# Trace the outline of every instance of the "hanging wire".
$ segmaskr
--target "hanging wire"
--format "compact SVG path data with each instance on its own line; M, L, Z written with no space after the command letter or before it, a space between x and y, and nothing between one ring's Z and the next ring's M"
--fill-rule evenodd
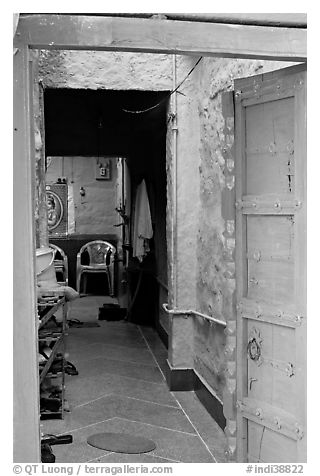
M150 107L143 110L138 110L134 111L125 109L122 109L124 112L134 114L139 114L147 112L156 108L159 106L169 98L178 90L191 74L203 58L202 56L201 56L186 76L173 91L172 91L164 98L156 104Z

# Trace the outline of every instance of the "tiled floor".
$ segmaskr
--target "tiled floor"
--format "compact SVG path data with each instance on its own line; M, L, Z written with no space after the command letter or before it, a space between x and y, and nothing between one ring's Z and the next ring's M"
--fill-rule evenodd
M92 462L104 462L108 463L129 462L163 463L167 462L204 463L224 462L224 433L206 411L193 392L170 392L164 380L163 367L168 353L153 329L134 325L125 321L111 322L97 320L99 306L106 301L106 297L91 296L79 299L73 303L69 318L77 318L82 321L98 321L101 327L83 328L70 328L67 343L68 359L75 364L79 372L79 376L66 376L66 395L71 411L65 414L64 420L46 420L42 422L42 432L56 434L69 433L73 434L73 444L53 447L57 463ZM156 449L149 453L133 455L104 451L87 445L88 436L101 432L123 432L148 438L156 442Z

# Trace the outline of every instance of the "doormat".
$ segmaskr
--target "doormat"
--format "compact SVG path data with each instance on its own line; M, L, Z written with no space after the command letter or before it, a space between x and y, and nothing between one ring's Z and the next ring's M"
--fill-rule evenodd
M113 306L106 304L99 308L99 311L98 320L117 321L125 319L125 318L127 314L127 310L126 308L122 308L118 305L119 306Z
M137 454L150 452L157 447L153 441L143 437L128 434L120 433L98 433L100 434L95 434L88 437L87 442L90 445L97 448L114 452L118 453Z
M70 328L71 327L82 328L97 327L101 327L99 323L92 321L94 322L83 322L76 319L72 319L67 321Z

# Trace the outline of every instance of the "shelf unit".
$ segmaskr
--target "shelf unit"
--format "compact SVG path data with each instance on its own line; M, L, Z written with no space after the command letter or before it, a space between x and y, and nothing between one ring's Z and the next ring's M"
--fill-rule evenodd
M46 377L52 379L61 378L61 405L58 411L41 411L40 416L41 419L61 419L64 417L65 389L65 361L64 357L65 349L65 337L67 329L67 304L64 296L59 295L43 296L38 297L38 313L39 317L38 336L38 343L44 342L48 345L54 343L49 357L44 366L39 366L39 385L43 382ZM62 309L62 324L60 328L50 328L46 329L45 326L51 318L61 307ZM62 352L63 356L61 360L62 370L55 373L49 371L59 351Z

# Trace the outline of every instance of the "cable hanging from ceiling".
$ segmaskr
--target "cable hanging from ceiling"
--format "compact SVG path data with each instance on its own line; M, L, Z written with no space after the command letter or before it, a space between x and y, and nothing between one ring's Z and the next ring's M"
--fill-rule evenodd
M178 90L191 74L195 69L202 59L203 57L201 56L194 65L185 77L178 85L175 89L171 91L168 95L156 104L148 108L142 110L138 110L132 111L133 110L122 109L124 112L134 114L139 114L147 112L156 108L159 106L174 94Z

